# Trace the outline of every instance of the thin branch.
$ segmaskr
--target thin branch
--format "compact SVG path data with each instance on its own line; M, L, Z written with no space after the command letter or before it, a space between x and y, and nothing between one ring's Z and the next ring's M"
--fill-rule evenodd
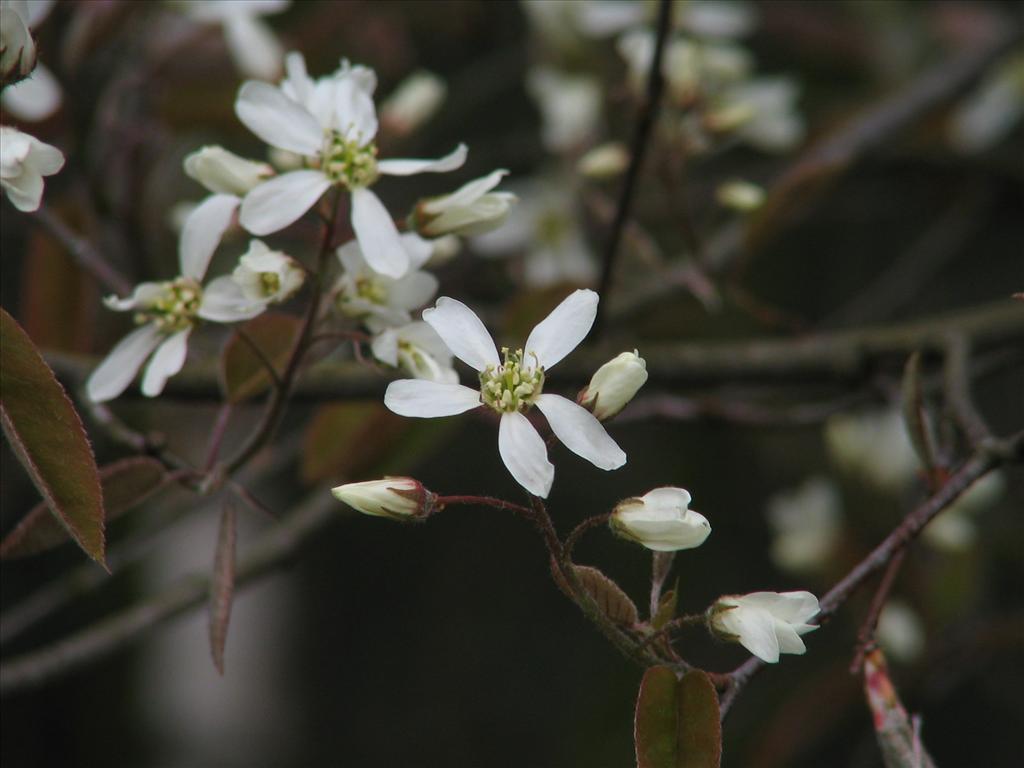
M945 371L945 388L946 402L954 418L967 437L969 443L973 449L992 437L992 433L976 408L970 395L970 361L971 349L970 342L964 334L951 333L946 346Z
M606 242L601 276L598 286L598 294L606 300L610 291L620 244L626 224L629 218L640 172L660 109L664 87L663 54L671 27L673 0L660 0L655 47L648 76L646 98L639 115L632 141L630 163L625 174L616 210ZM605 314L602 310L603 303L599 306L594 325L595 334L601 334Z
M281 387L281 377L273 363L267 356L263 350L244 329L244 327L240 326L235 329L235 333L249 348L257 358L270 378L275 389Z
M599 526L606 524L611 516L610 512L586 518L573 529L565 540L564 549L564 559L571 560L573 551L578 541L583 534Z
M80 266L96 278L106 289L124 296L132 291L132 283L105 260L89 241L73 232L62 220L44 204L30 216L39 224L71 254Z
M857 643L854 659L850 667L851 674L859 674L863 666L865 655L872 646L879 618L905 559L906 548L896 553L887 565L881 581L872 599L867 613L858 632Z

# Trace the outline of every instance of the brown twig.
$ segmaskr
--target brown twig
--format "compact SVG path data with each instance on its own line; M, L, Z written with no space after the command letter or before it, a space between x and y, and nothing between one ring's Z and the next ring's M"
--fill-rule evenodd
M132 291L132 285L123 275L107 262L89 241L73 232L64 222L44 204L30 216L39 224L71 254L78 264L95 277L105 289L124 296Z

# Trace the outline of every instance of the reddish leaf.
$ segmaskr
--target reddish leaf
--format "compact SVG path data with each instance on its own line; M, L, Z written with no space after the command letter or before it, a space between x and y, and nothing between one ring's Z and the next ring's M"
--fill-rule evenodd
M651 619L651 626L656 630L660 629L675 617L677 609L677 590L673 589L662 595L656 612Z
M721 729L718 699L713 685L704 671L693 670L678 681L675 674L669 667L654 667L647 670L641 683L636 710L635 739L638 768L718 768L721 760Z
M633 625L639 622L638 610L633 602L625 592L613 581L596 568L585 566L575 566L575 570L583 586L594 600L605 615L615 623L626 625Z
M221 361L222 385L228 402L237 403L262 392L271 385L272 379L260 357L243 338L242 333L258 347L264 357L274 368L278 376L282 373L291 353L295 339L300 330L301 322L298 318L285 314L265 313L246 323L230 337L224 349Z
M864 683L868 705L872 713L876 734L886 768L934 768L934 763L920 741L917 731L902 704L889 676L886 661L881 651L875 650L866 655L864 663Z
M326 405L317 410L306 431L304 439L301 474L304 483L311 484L327 479L337 479L355 476L377 463L383 453L393 450L395 443L409 425L407 420L396 419L380 402L365 403L349 402Z
M236 516L235 506L229 501L224 507L221 520L210 587L209 620L209 635L212 657L217 671L223 676L224 670L224 653L233 597L235 574Z
M0 370L0 411L5 435L49 508L88 555L105 566L104 518L101 487L93 454L79 417L67 395L26 334L6 311L0 310L0 349L3 355Z
M143 501L161 487L166 477L163 465L157 460L146 457L135 457L121 460L100 469L99 474L102 488L105 525ZM32 509L21 521L0 543L0 559L24 557L45 551L64 543L68 538L68 532L50 513L45 503L41 503Z

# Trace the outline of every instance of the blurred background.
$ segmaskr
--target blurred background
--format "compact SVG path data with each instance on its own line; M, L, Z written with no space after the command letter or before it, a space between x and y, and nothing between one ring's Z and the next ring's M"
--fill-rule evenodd
M246 486L279 515L317 497L337 508L286 566L239 591L231 619L223 678L211 664L205 610L194 611L79 669L3 700L3 766L626 766L634 764L633 711L640 676L553 585L541 541L525 522L489 509L455 508L419 526L360 516L328 497L329 486L391 474L412 475L437 493L521 496L498 459L493 425L471 416L411 423L385 411L376 401L294 402L274 446L246 471ZM1024 289L1024 64L1019 3L777 1L769 3L679 3L672 38L698 47L678 47L616 274L605 343L613 353L654 341L707 342L798 337L988 306ZM259 17L286 50L302 50L313 77L333 71L343 57L376 69L380 102L421 69L441 78L445 99L410 132L395 123L382 139L382 156L437 157L464 140L471 152L457 179L381 182L378 190L394 212L502 166L521 202L502 230L468 241L437 272L444 292L479 307L501 337L518 338L575 286L594 286L644 83L633 74L644 43L629 33L653 29L653 3L295 2ZM860 380L712 381L644 392L684 398L693 409L682 419L629 407L608 429L630 457L622 471L601 473L560 446L551 451L558 471L548 507L560 531L659 485L683 486L714 529L706 545L675 558L681 611L700 612L720 594L807 589L821 596L928 494L921 469L890 401L898 400L901 360L871 361ZM220 27L192 3L59 2L36 31L41 60L54 72L62 94L53 112L30 122L5 102L3 123L22 126L65 151L67 168L47 181L46 203L134 281L176 275L176 210L204 193L181 169L182 157L204 144L220 144L250 158L266 152L232 112L235 92L247 75ZM878 631L904 704L921 718L922 738L939 766L1016 766L1024 756L1024 471L1010 466L942 515L909 553ZM756 677L737 701L724 727L726 767L882 765L859 679L848 672L871 584L808 640L807 656L788 656ZM3 643L4 660L50 644L212 563L222 500L171 490L149 500L111 528L111 542L142 541L114 575ZM102 290L46 232L3 202L1 300L41 349L79 360L106 353L129 324L101 307ZM975 360L974 398L997 435L1024 428L1023 321ZM218 402L173 397L148 402L128 393L114 410L136 429L162 433L175 452L201 463ZM3 618L64 574L99 570L72 547L2 564ZM644 607L649 590L649 553L598 528L577 549L578 562L599 566ZM5 535L39 499L5 442L1 520ZM748 654L690 629L677 644L685 657L709 669L728 672ZM240 516L240 551L274 522L246 509ZM189 360L215 360L226 335L212 329L195 343ZM226 439L240 442L259 414L256 404L238 411ZM86 420L101 464L126 455ZM280 247L299 254L313 223L275 238ZM737 403L775 414L752 419Z

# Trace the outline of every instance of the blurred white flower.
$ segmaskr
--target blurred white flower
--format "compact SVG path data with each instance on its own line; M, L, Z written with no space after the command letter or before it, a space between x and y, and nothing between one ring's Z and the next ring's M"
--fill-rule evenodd
M517 199L513 193L492 191L509 171L497 170L488 175L469 182L450 194L423 200L416 206L412 218L416 229L422 236L435 237L451 234L466 236L482 234L501 226Z
M726 110L733 110L735 114L744 113L750 116L741 121L735 129L735 136L755 148L765 152L783 152L791 149L802 141L805 133L804 119L795 106L799 95L799 88L793 79L781 77L762 77L743 82L730 89L725 98Z
M527 77L527 90L539 108L542 121L542 141L549 151L558 153L576 150L583 146L596 134L602 106L602 91L597 80L591 76L566 74L550 68L539 67L531 70Z
M240 315L255 315L264 310L267 306L285 301L298 291L305 279L305 272L295 260L281 252L271 250L261 241L252 239L248 251L240 257L239 263L231 275L214 278L205 289L201 316L207 320L230 322L240 319Z
M1014 53L1003 60L960 105L953 113L950 125L950 138L955 148L966 153L977 153L988 149L1007 136L1024 115L1024 54Z
M546 418L555 436L573 452L605 471L624 465L626 456L593 415L565 397L542 393L546 372L575 348L589 332L596 316L598 297L592 290L578 290L569 296L532 330L523 349L502 349L502 359L483 323L465 304L445 296L438 299L434 308L423 311L423 320L430 324L455 356L479 372L480 391L459 384L410 379L391 382L385 394L385 406L399 415L414 417L437 417L454 415L485 405L500 413L499 452L508 470L519 484L535 496L546 497L554 480L554 466L548 461L545 441L523 413L535 405Z
M358 511L367 515L385 517L395 520L404 521L428 514L432 507L434 495L425 489L417 480L407 477L389 477L381 480L377 480L345 484L332 489L332 494L338 499Z
M631 352L624 352L602 365L595 373L580 395L580 404L591 411L598 420L603 421L611 418L620 412L633 398L647 380L648 376L645 361L635 349Z
M772 543L771 556L776 565L784 569L799 572L820 568L828 562L839 539L842 524L840 499L838 491L833 483L824 477L810 477L799 487L776 494L768 501L767 516L775 535Z
M521 0L520 4L532 28L550 45L558 49L573 49L585 38L600 38L615 34L644 21L650 17L650 10L645 3L632 0Z
M57 173L64 165L64 156L58 149L12 127L0 126L0 184L11 202L18 210L26 212L36 211L40 206L44 187L43 177Z
M895 493L905 490L916 478L919 468L918 458L906 431L902 416L897 409L837 415L830 418L825 426L825 439L830 454L835 462L846 471L869 481L884 490Z
M23 121L36 122L46 119L58 109L62 100L61 88L56 78L47 68L37 61L37 52L31 33L44 19L53 7L55 0L0 0L0 70L5 78L18 77L26 78L3 89L0 95L0 105L13 116Z
M977 538L977 526L973 517L995 505L1005 493L1006 483L1003 473L996 471L986 475L974 483L952 504L944 510L925 527L921 537L934 548L951 553L963 552L972 548Z
M636 542L653 551L670 552L699 547L711 533L711 526L704 516L688 508L691 498L685 489L673 487L663 487L654 489L641 497L625 499L616 505L609 522L611 528L616 534Z
M676 5L677 25L691 34L703 38L737 38L749 34L754 28L756 17L753 7L748 3L735 0L687 0Z
M243 196L263 181L274 175L274 170L269 164L242 158L219 146L205 146L184 158L184 169L187 175L200 183L211 192Z
M272 28L260 17L284 12L290 5L290 0L173 0L173 5L182 9L187 16L200 23L222 25L227 48L239 71L246 76L268 81L276 79L281 75L284 51Z
M734 180L721 185L716 190L716 199L723 206L745 213L755 210L762 205L766 197L765 190L760 186L744 180Z
M923 624L917 613L905 602L896 598L891 598L886 603L879 615L875 635L887 656L905 663L910 663L919 658L925 646L925 632Z
M382 175L407 176L427 172L448 172L462 166L468 150L461 144L449 155L438 160L377 160L376 136L378 125L372 96L377 78L371 69L345 63L333 74L315 81L307 75L304 58L294 51L286 57L287 78L278 87L250 80L242 85L235 103L236 114L246 126L269 145L303 155L307 168L284 173L255 187L242 201L240 223L253 234L264 235L280 230L300 218L332 186L341 186L350 192L351 224L366 260L375 271L391 277L401 277L409 267L409 259L391 215L369 187Z
M371 343L371 351L376 359L393 367L402 369L413 378L449 384L458 384L458 375L452 366L453 355L433 328L425 322L417 321L398 327L385 329L375 336Z
M408 135L425 123L435 114L443 102L446 95L446 87L444 79L423 69L408 76L381 105L381 123L399 136Z
M205 291L201 284L213 255L238 206L238 199L229 195L211 195L196 207L185 222L179 242L180 276L171 281L141 283L128 298L107 297L105 304L116 311L133 311L138 328L120 341L89 377L86 386L88 397L95 402L104 402L117 397L128 387L143 364L149 360L142 383L142 394L152 397L160 394L168 378L179 372L185 361L189 336L200 319L227 322L248 319L263 311L265 304L249 301L236 289L214 280Z
M361 320L371 331L378 332L388 327L405 325L411 321L411 311L427 304L437 293L438 282L435 276L420 269L433 252L430 244L412 232L400 236L401 245L407 254L410 269L397 279L376 272L367 261L359 243L353 240L339 247L336 252L344 271L334 288L336 305L343 314Z
M601 180L615 177L624 172L630 163L630 152L622 142L608 142L589 151L577 162L577 172L589 178Z
M768 663L777 663L781 653L804 655L806 648L800 636L819 628L807 622L820 612L818 600L813 594L804 591L782 593L760 592L739 596L727 596L719 598L709 611L709 628L724 639L738 642L753 654Z

